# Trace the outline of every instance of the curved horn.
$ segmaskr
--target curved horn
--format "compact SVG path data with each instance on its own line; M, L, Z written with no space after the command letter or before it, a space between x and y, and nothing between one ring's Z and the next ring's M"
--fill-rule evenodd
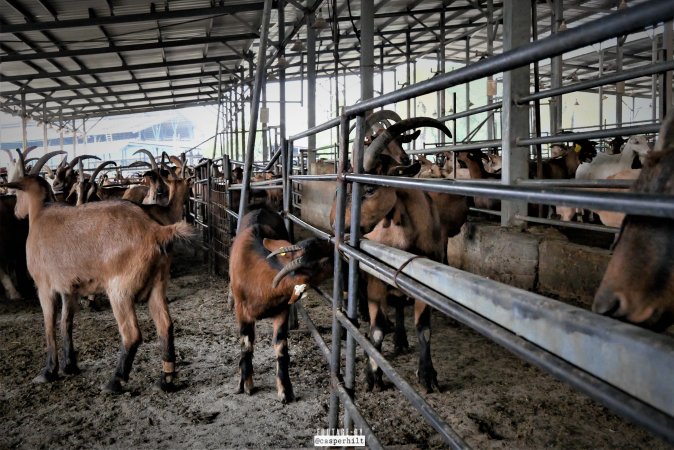
M6 149L1 149L4 151L8 154L9 159L12 164L15 160L12 155L12 152L10 150Z
M18 159L14 160L13 161L17 168L19 178L20 177L24 177L25 175L25 162L24 157L19 148L15 149L18 155Z
M151 166L152 170L159 171L158 166L156 161L154 155L146 149L140 149L133 153L135 155L139 153L143 153L147 155L150 161Z
M48 153L44 155L38 160L30 171L29 175L38 175L42 168L48 160L57 155L66 154L66 151L54 151Z
M91 182L95 184L95 179L97 175L101 172L102 169L109 165L112 165L117 166L116 162L114 161L105 161L98 165L94 171L91 176Z
M180 159L181 161L181 167L179 171L179 174L180 178L184 179L185 177L185 173L187 166L186 161L186 157L185 153L181 153Z
M74 169L75 164L78 164L78 161L86 159L95 159L100 160L101 158L97 156L92 155L88 155L84 154L86 155L75 156L69 163L69 167Z
M276 288L281 280L287 275L291 272L298 269L298 268L302 267L303 263L303 258L299 257L285 265L277 274L272 281L272 288Z
M388 145L392 141L405 132L412 129L427 126L436 128L444 132L447 136L451 137L452 135L449 129L441 122L436 119L428 117L417 117L403 120L392 125L376 138L365 151L363 166L366 172L373 169L376 161L380 154Z
M84 171L81 157L78 161L78 181L80 184L84 182Z
M36 161L40 158L35 157L33 158L29 158L24 161L24 162L26 165L33 161Z
M145 161L136 161L127 166L128 168L139 167L150 167L151 169L152 165L151 164Z
M30 146L26 148L25 148L23 152L24 159L32 150L33 150L37 148L37 146Z
M279 254L286 253L288 253L298 251L303 249L304 248L300 246L295 244L290 246L282 247L270 253L267 257L267 259L269 259Z
M372 113L366 117L365 128L366 134L371 135L371 129L373 125L384 120L389 120L395 123L400 122L402 119L395 111L391 110L380 110ZM349 131L351 132L355 127L355 121L350 127Z

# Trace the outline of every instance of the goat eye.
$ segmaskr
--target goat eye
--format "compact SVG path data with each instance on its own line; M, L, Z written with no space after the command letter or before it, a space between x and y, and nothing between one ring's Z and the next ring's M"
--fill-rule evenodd
M376 186L372 185L365 185L363 188L363 195L366 197L373 195L376 190Z

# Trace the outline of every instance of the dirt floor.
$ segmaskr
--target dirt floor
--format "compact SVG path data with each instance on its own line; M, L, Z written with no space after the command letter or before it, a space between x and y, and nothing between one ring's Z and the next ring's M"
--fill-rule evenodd
M221 278L208 276L206 267L190 249L178 248L169 291L170 308L175 327L179 391L168 394L154 388L161 366L158 344L146 305L138 305L138 313L145 343L139 349L125 395L112 396L102 393L101 386L108 380L116 363L119 338L112 312L106 304L97 311L84 301L75 319L75 340L82 374L39 386L30 382L41 369L45 357L42 316L37 300L11 302L0 296L0 449L27 448L74 449L106 448L143 449L172 448L232 448L311 447L316 429L326 427L329 396L328 370L313 340L303 327L290 334L291 378L298 401L284 406L276 398L274 374L275 368L269 320L258 323L254 361L257 392L251 396L234 394L238 381L239 336L233 314L226 307L226 284ZM483 449L598 448L669 448L663 441L613 415L608 410L452 320L435 313L433 317L433 358L443 392L424 397L471 447ZM364 358L359 350L359 382L355 398L383 444L395 448L441 448L445 446L434 431L393 387L383 392L365 393L362 372ZM410 316L407 326L412 352L395 358L392 362L415 387L416 343ZM331 315L315 293L302 302L328 340ZM388 336L384 344L384 353L390 356L393 346Z

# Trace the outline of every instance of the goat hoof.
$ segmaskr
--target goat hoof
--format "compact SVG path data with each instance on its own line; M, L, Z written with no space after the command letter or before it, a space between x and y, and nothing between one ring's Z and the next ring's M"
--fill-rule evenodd
M441 392L437 379L437 372L432 367L426 370L420 370L417 374L419 382L424 388L427 394L429 393L433 393L435 388L439 392Z
M58 374L55 372L48 371L47 369L44 369L31 381L36 384L41 384L56 381L58 378Z
M293 402L295 399L294 395L291 391L290 393L285 392L283 393L279 393L278 395L280 400L282 404L287 404Z
M174 382L175 376L175 372L169 373L163 371L158 384L158 387L164 392L176 392L178 389Z
M110 394L117 395L124 393L120 380L116 377L111 380L103 387L103 391Z
M61 368L62 372L66 375L78 375L82 372L81 371L77 365L76 363L70 363L65 365Z

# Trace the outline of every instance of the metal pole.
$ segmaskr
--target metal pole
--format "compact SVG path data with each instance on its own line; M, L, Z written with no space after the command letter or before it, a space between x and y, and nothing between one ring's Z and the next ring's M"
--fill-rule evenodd
M245 115L245 86L242 81L240 85L241 111L241 144L240 148L235 149L235 153L232 155L235 160L240 160L239 156L243 151L246 147L246 138ZM244 69L241 65L239 75L241 80L245 79L244 78Z
M48 151L48 147L49 145L48 138L47 124L46 113L46 101L43 105L43 146L45 155Z
M219 66L218 75L218 101L216 117L216 126L215 131L214 144L213 157L215 158L218 153L218 138L220 118L222 107L222 68L223 67ZM221 148L220 155L224 155L224 149Z
M469 109L471 107L470 102L470 82L465 83L465 109ZM470 65L470 37L466 37L465 60L465 65L468 66ZM470 117L466 117L466 123L465 121L466 129L466 137L470 136Z
M72 123L73 131L72 129L73 137L73 156L77 156L77 150L76 145L77 147L77 142L76 123L74 119L73 119Z
M88 137L87 139L86 124L86 119L82 119L83 140L83 148L84 146L83 152L86 153L87 149L87 143Z
M624 81L616 83L616 101L615 120L616 126L622 126L623 113L622 102L625 85ZM616 73L622 72L623 64L623 44L625 40L626 36L622 36L617 38L616 54Z
M559 131L562 127L562 97L558 96L550 99L550 133L554 135L559 133ZM562 0L552 0L553 7L551 17L552 35L560 33L560 26L563 22L563 5ZM558 88L562 86L562 55L551 58L551 88Z
M64 151L64 137L63 130L64 128L62 114L62 110L60 110L59 115L59 122L60 142L60 151Z
M286 139L286 75L285 66L281 66L279 69L279 116L280 120L279 127L280 140L281 144L285 143ZM285 30L285 26L279 26L278 36L279 44L279 57L284 57L285 53L285 48L283 44L286 35ZM278 16L279 24L285 24L285 0L279 0L278 7ZM293 148L291 147L287 149L292 159ZM292 212L292 201L291 204L286 212ZM292 184L289 185L292 194ZM290 170L287 174L291 174ZM289 229L288 225L286 228Z
M411 39L409 26L406 31L406 87L410 87L411 83ZM407 118L411 117L411 111L410 98L406 98L406 116Z
M512 185L519 179L528 179L528 169L529 151L528 146L517 146L517 139L529 136L528 105L517 105L514 100L529 92L529 66L525 66L503 73L503 101L502 124L503 154L502 183L506 185ZM503 51L514 49L529 42L530 38L531 8L529 0L513 0L504 4L503 12ZM526 215L527 207L526 202L515 202L507 201L502 203L501 225L505 226L514 225L516 221L515 215Z
M22 152L28 147L27 128L28 114L27 116L26 108L25 93L21 93L21 113L22 135Z
M250 124L250 131L246 149L243 178L243 183L239 208L239 217L243 218L247 208L249 195L251 174L254 156L255 138L259 109L260 93L264 79L265 71L267 42L271 12L272 0L265 0L260 35L257 64L255 76L255 85L252 98ZM237 229L240 229L243 220L239 220Z
M663 40L663 46L665 50L665 60L671 62L674 57L674 21L671 20L664 23ZM674 99L673 83L674 77L671 71L664 74L664 89L661 95L664 101L665 107L661 112L661 118L663 118L672 106Z
M445 27L446 17L445 6L443 2L443 8L440 14L440 45L438 51L439 73L445 73L446 69L446 60L445 56L446 44L446 31ZM439 118L445 115L446 109L446 91L444 88L438 91L438 105L437 110L438 112L437 117ZM445 133L439 133L441 145L445 145L446 141Z
M658 109L657 104L657 87L658 75L654 73L651 78L651 120L655 123L657 119L657 113ZM657 64L658 58L658 36L654 33L652 41L652 63L653 65Z
M316 93L316 31L313 27L315 16L313 12L307 15L307 91L308 95L307 102L307 121L309 129L316 125L316 101L315 97ZM316 161L316 154L315 150L316 144L316 137L312 135L308 137L307 163L310 167L314 165Z
M493 0L487 0L487 37L488 35L487 44L487 53L490 58L493 54L493 47L495 36L494 37L495 32L493 22L494 9ZM491 141L494 137L494 115L489 115L487 125L488 126L487 133L487 139ZM491 105L493 102L493 96L487 95L487 105ZM487 79L490 86L495 82L492 74ZM540 127L540 109L537 120ZM536 23L538 17L534 17L534 23ZM535 76L537 83L539 77ZM532 5L535 9L535 1Z
M599 129L601 130L604 125L604 121L603 117L604 117L603 111L604 91L603 85L598 87L599 103ZM603 49L599 49L598 71L598 78L601 78L603 76L604 64L604 53Z
M263 161L269 160L268 135L268 125L266 117L265 121L261 123L262 152L262 157ZM262 108L266 110L267 109L266 94L267 90L266 85L266 75L265 77L265 81L262 87L262 93L261 91L262 98Z

